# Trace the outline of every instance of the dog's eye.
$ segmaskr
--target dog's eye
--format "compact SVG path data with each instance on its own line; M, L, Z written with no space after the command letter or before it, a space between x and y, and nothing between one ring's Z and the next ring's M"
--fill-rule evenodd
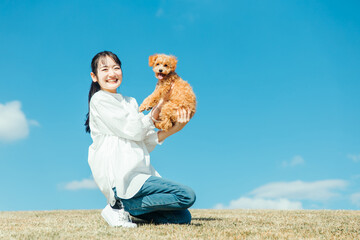
M168 65L166 64L163 66L168 67Z
M158 66L160 64L158 63L155 65Z

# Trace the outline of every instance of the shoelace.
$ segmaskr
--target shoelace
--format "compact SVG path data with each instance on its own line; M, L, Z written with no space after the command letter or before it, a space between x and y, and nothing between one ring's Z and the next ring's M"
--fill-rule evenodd
M123 214L119 214L120 221L125 221L132 222L130 214L128 212L124 211Z

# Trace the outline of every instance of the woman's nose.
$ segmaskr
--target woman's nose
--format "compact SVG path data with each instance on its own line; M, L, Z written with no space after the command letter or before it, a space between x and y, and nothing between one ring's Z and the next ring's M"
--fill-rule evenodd
M109 71L109 76L114 76L115 75L115 71L111 69Z

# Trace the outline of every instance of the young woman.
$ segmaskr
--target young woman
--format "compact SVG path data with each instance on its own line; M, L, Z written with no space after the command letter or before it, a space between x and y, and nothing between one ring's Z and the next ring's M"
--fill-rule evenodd
M155 223L166 223L189 224L191 220L191 214L187 209L192 206L196 199L194 191L186 186L162 178L151 165L149 153L154 149L157 144L161 144L166 138L182 129L190 119L190 113L183 109L178 111L178 121L169 131L155 131L154 122L158 119L163 103L166 99L162 101L148 114L139 113L137 101L133 98L124 96L116 91L123 81L121 62L117 56L111 52L103 51L94 56L91 65L92 70L91 74L92 82L89 94L89 111L85 125L87 130L91 135L93 142L89 149L88 161L95 181L100 189L107 199L108 205L102 210L102 215L110 226L136 227L136 224L131 222L130 214L138 218Z

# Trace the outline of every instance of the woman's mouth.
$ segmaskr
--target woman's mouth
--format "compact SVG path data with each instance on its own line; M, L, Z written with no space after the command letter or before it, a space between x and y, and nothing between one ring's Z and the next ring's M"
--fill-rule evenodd
M118 82L118 79L110 79L112 80L107 80L108 83L114 84Z

